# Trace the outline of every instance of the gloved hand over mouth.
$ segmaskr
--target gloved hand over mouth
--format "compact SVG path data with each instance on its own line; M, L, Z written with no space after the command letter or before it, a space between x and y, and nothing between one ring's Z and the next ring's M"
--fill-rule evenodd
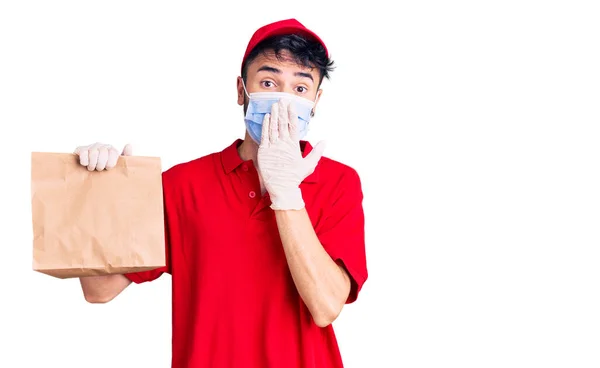
M259 174L271 199L271 209L276 210L301 210L305 205L300 188L301 182L313 172L323 154L325 143L320 141L306 157L302 156L298 134L298 118L293 104L288 101L282 100L272 106L270 114L265 115L262 126L262 134L257 156Z

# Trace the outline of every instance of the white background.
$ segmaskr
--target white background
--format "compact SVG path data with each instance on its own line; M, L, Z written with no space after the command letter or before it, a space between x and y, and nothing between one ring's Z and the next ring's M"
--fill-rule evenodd
M170 367L171 316L169 275L149 284L133 285L107 305L86 304L77 279L60 280L31 271L30 151L71 152L76 146L100 141L120 147L132 142L135 154L162 157L164 168L222 149L244 133L242 109L236 103L235 85L244 48L255 29L274 20L295 17L324 38L337 65L325 89L308 140L328 139L327 155L357 169L364 184L369 278L357 302L346 307L335 325L346 367L600 367L600 164L600 12L592 1L402 2L394 9L383 0L325 6L322 2L272 2L72 1L12 1L0 4L0 106L2 174L0 197L0 301L0 367Z

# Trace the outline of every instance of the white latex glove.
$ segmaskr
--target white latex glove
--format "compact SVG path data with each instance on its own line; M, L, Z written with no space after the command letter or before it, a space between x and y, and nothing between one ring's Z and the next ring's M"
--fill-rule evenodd
M272 105L271 114L266 114L263 121L261 141L257 156L259 173L271 198L271 208L275 210L301 210L305 205L299 185L304 179L313 172L324 151L325 143L320 141L306 157L302 157L297 130L297 115L293 105L288 101L281 101Z
M87 146L80 146L75 149L75 154L79 155L80 164L87 167L90 172L96 170L99 171L113 169L118 160L119 152L111 145L99 143L95 143ZM126 144L121 154L125 156L132 156L132 145Z

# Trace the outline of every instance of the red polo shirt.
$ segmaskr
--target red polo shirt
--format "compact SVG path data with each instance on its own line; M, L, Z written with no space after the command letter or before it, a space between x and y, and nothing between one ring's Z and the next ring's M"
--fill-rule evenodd
M172 275L173 308L172 339L172 368L208 367L215 368L301 368L311 367L326 368L343 366L333 327L320 328L315 323L297 291L289 270L268 195L261 196L258 174L251 160L243 162L236 149L242 140L237 140L226 149L170 168L162 174L166 224L167 266L156 270L125 275L134 282L139 283L155 280L165 272ZM352 289L347 304L354 301L367 277L361 183L355 170L336 161L323 157L314 172L302 182L301 187L307 211L320 241L332 259L342 261L352 279ZM310 144L303 141L301 145L304 157L311 149Z

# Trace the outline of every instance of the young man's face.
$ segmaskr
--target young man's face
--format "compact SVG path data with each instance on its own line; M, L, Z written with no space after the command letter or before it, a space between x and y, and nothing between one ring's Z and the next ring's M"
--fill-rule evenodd
M284 50L281 54L281 61L276 57L274 53L260 54L247 66L246 88L249 94L255 92L285 92L299 96L315 102L315 108L323 90L318 89L320 77L318 68L307 68L297 64L291 56L289 52ZM244 105L244 112L245 114L248 102L248 98L245 94L242 83L242 78L238 77L237 85L238 95L238 105Z

